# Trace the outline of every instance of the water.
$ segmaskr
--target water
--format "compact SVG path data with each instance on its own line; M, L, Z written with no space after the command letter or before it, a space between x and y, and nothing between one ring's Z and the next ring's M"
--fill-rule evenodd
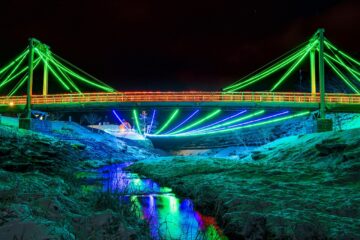
M121 193L122 197L122 201L132 203L136 206L135 211L140 218L144 219L149 223L150 233L153 239L207 240L228 239L222 233L213 217L205 216L194 209L192 201L188 199L181 200L177 198L170 188L160 186L155 182L150 179L142 178L138 175L124 170L129 164L112 165L100 169L104 179L104 191L116 191Z

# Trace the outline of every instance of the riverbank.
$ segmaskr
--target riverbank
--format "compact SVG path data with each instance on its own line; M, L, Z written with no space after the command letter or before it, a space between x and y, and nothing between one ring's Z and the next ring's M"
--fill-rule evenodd
M37 133L12 127L0 126L0 239L149 239L147 223L138 219L129 207L119 204L117 196L106 192L99 192L102 186L92 188L78 173L109 164L139 159L156 155L152 149L128 145L120 140L108 135L99 135L78 126L70 126L64 125L57 131L46 134Z
M282 138L251 151L247 154L234 155L233 150L230 157L186 156L154 158L140 161L131 166L130 170L151 178L163 185L171 187L178 195L192 199L196 207L205 213L216 217L221 225L225 234L233 239L263 239L267 238L286 239L360 239L360 217L360 183L360 129L352 129L343 131L309 134Z

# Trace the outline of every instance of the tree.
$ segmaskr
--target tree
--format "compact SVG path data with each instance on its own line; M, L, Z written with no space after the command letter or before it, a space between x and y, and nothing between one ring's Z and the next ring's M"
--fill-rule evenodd
M90 125L94 125L98 123L102 120L102 117L97 114L93 113L90 113L82 115L80 121L81 123L86 122Z

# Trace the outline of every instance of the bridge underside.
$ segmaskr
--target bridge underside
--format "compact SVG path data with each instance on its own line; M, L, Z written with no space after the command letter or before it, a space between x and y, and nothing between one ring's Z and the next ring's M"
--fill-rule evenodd
M279 108L295 110L309 110L314 111L319 109L319 103L309 103L271 102L118 102L120 103L112 102L101 102L97 103L91 102L89 103L71 103L37 104L33 105L31 109L52 112L56 111L69 112L79 111L83 112L88 111L101 111L111 109L147 108L172 108L176 107L187 108L211 108L234 109L244 108L251 109L279 109ZM360 112L360 104L327 103L327 112ZM13 106L5 105L0 105L0 113L20 113L24 111L25 105L17 105Z

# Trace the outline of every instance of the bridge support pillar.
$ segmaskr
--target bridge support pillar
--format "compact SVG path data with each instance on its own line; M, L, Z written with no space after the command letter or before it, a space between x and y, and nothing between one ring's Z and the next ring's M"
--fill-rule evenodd
M19 121L19 128L24 129L31 130L31 118L20 118Z
M332 119L320 119L322 118L318 119L317 120L316 132L321 132L332 131L333 129L333 123Z
M326 106L325 97L325 85L324 66L324 29L319 29L318 31L319 37L318 35L319 43L319 72L320 92L320 117L321 119L325 119L326 115L325 111Z
M49 47L44 44L45 50L45 56L46 56L44 60L44 64L43 77L43 96L46 96L48 93L48 61Z
M316 97L316 74L315 57L315 49L312 49L310 52L310 62L311 78L311 90L312 96Z
M33 70L34 50L34 39L30 38L29 41L29 52L28 71L27 91L26 105L25 108L25 118L20 118L19 121L19 128L27 129L31 129L31 103L33 84Z

